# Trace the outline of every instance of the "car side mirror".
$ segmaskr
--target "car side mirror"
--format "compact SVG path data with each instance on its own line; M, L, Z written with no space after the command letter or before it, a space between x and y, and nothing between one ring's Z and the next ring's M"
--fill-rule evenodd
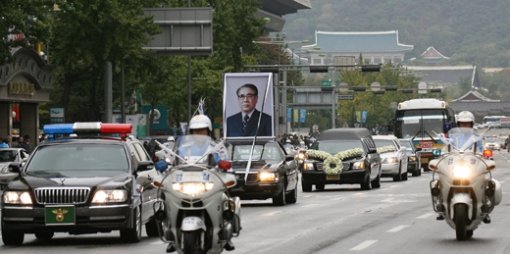
M377 153L377 149L375 148L369 148L369 153Z
M18 162L11 162L8 167L8 171L9 171L13 173L19 173L17 174L21 173L22 163Z
M142 161L138 164L137 171L146 171L154 169L154 163L151 161Z
M415 151L418 152L422 150L422 148L416 148Z

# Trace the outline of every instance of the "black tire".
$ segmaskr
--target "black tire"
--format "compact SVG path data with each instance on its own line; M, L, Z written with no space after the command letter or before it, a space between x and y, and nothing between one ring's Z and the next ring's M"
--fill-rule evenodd
M474 230L467 230L467 239L471 239L473 236Z
M276 195L272 198L272 201L273 205L278 206L284 206L286 203L286 198L285 187L282 187L282 190Z
M201 239L200 235L201 233L198 229L197 231L185 232L183 232L183 250L184 254L198 254L202 253L200 239Z
M402 173L401 177L402 181L407 181L408 179L408 172L407 171L403 173Z
M145 223L145 229L148 237L159 237L158 225L158 221L153 217L146 225Z
M5 246L21 246L24 240L24 233L16 231L10 231L2 227L1 233L2 235L2 240Z
M468 206L464 204L456 204L454 207L454 220L456 233L456 237L458 241L463 241L468 239L467 225L468 221Z
M319 191L323 191L325 188L325 184L315 184L315 189Z
M287 194L285 198L288 204L293 204L297 202L297 183L295 187L295 188Z
M43 241L48 241L52 239L54 235L54 232L46 231L42 231L44 232L37 232L34 234L37 239Z
M140 206L135 209L133 216L133 228L129 228L123 229L120 230L120 237L122 242L129 243L135 243L140 241L141 240L142 228L141 207Z
M361 189L364 190L370 190L372 188L370 180L370 174L369 174L365 176L364 182L360 184Z
M376 179L371 182L372 189L373 188L380 188L381 186L380 181L381 177L379 174Z
M302 191L305 192L311 192L312 190L312 184L306 183L303 181L301 183L302 187Z

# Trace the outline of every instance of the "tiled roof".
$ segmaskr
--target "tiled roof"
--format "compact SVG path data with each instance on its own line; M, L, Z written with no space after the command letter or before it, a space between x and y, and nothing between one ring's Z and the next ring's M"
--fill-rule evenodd
M421 54L421 57L425 59L449 59L449 57L447 57L442 54L436 49L434 47L430 46Z
M497 100L491 99L483 95L477 91L475 90L470 90L470 91L460 97L456 99L452 100L452 102L475 102L479 101L488 102L500 102L500 100Z
M433 84L440 85L454 85L464 81L468 81L472 87L479 87L479 83L477 71L475 66L470 65L454 66L415 66L409 65L404 68L416 76L422 81Z
M408 45L399 43L398 36L398 31L361 32L339 32L315 31L316 44L303 46L304 49L320 47L321 52L355 53L386 52L405 52L410 51L415 47L412 45Z

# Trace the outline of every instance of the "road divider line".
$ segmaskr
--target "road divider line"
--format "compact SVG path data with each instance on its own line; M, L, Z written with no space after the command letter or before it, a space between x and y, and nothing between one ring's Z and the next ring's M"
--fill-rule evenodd
M305 208L310 207L319 206L319 204L315 204L314 203L310 204L302 205L301 208Z
M160 240L159 241L155 241L150 243L152 245L159 245L166 244Z
M411 225L402 225L395 227L387 231L389 233L395 233L400 231L410 226Z
M260 215L262 216L273 216L281 213L281 211L273 211L275 212L271 212Z
M361 243L350 249L352 251L358 251L363 250L376 243L379 240L366 240Z
M331 199L331 201L336 201L344 199L344 197L338 197Z
M428 212L430 213L426 213L422 215L417 217L417 219L425 219L430 217L434 215L436 213Z

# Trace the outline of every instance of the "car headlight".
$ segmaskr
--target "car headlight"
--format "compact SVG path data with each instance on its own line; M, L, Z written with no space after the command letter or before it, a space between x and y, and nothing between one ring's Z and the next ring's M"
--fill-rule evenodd
M390 164L396 164L398 163L398 159L395 157L387 157L389 158L385 158L383 161L383 163Z
M260 182L266 182L266 183L270 182L274 182L278 181L278 177L277 177L276 173L272 172L261 171L258 175L258 178Z
M33 203L32 200L30 193L27 191L5 191L3 195L3 202L6 204L28 205L30 205Z
M471 175L471 169L469 166L465 165L455 165L453 168L453 175L455 179L469 179Z
M416 162L417 160L416 156L410 156L408 157L410 162Z
M314 168L314 164L311 162L305 162L303 165L303 169L306 170L313 170Z
M365 162L363 161L358 161L354 163L352 168L357 170L361 169L365 169Z
M92 203L101 204L110 203L114 203L125 202L127 199L127 191L125 190L115 189L117 190L98 190L96 191L92 200Z
M304 162L306 158L306 157L305 153L299 152L300 153L296 154L294 159L300 164L304 163Z
M177 191L184 194L193 196L201 194L211 190L214 186L215 185L211 182L175 182L177 183L173 183L172 188L174 191Z

